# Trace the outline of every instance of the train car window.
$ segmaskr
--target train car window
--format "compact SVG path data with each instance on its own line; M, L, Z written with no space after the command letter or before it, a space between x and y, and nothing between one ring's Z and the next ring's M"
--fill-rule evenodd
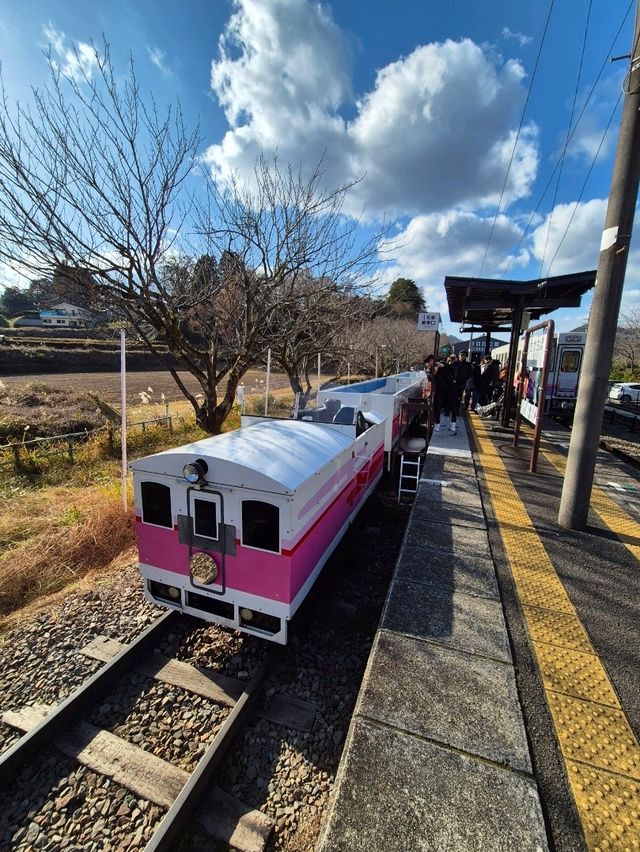
M254 500L247 500L242 502L242 541L243 545L257 548L274 552L279 552L279 508L271 504Z
M580 359L580 352L577 350L565 350L562 354L560 365L560 372L569 373L577 372Z
M218 529L217 508L216 503L211 500L204 500L195 498L193 501L193 513L194 533L198 535L213 539L218 539Z
M156 482L147 481L141 483L142 507L142 516L143 522L169 528L173 527L172 519L171 498L171 494L170 487Z

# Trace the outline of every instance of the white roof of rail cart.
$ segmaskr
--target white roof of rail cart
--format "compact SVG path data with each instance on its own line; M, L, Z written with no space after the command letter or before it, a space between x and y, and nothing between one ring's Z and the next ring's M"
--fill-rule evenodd
M260 421L240 429L142 458L132 463L130 467L137 472L181 477L184 464L201 458L208 462L207 482L214 485L251 488L264 491L292 493L327 464L338 454L353 444L353 439L347 434L326 424L291 420Z

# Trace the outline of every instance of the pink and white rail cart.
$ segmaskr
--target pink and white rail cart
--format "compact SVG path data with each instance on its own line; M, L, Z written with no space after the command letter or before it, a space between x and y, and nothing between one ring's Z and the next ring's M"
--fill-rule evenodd
M130 464L134 479L136 528L140 566L147 598L155 603L283 644L287 641L287 624L306 596L328 558L382 475L386 424L384 416L377 411L336 403L304 413L305 421L244 416L238 430L142 458Z

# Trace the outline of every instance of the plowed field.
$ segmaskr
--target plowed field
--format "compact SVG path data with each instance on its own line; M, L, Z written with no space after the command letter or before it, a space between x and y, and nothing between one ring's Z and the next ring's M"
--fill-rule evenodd
M23 388L30 384L43 384L78 393L93 392L111 404L118 404L120 400L120 372L92 372L90 373L46 374L19 376L3 376L0 380L9 390ZM184 400L182 393L169 373L161 371L131 372L127 375L127 405L134 405L141 402L140 393L153 391L152 398L154 402L159 402L163 392L167 403ZM254 369L245 375L244 382L246 394L263 392L266 373ZM289 387L288 378L283 374L272 373L270 381L270 389L275 390ZM201 390L194 378L188 373L180 373L180 377L190 391L197 393Z

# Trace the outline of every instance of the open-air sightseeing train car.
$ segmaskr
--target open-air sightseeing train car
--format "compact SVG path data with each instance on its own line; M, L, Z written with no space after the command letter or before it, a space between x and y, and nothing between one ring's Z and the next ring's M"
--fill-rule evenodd
M409 408L410 399L421 397L426 374L422 371L408 371L398 374L318 391L318 404L326 404L328 400L339 400L345 407L349 406L363 412L376 411L385 418L385 434L384 447L388 470L390 470L392 455L413 414Z
M130 465L134 478L136 528L141 572L147 598L158 604L283 644L287 642L287 625L309 591L322 568L382 475L386 422L381 413L340 405L338 401L303 414L299 420L244 416L238 430L139 459Z

